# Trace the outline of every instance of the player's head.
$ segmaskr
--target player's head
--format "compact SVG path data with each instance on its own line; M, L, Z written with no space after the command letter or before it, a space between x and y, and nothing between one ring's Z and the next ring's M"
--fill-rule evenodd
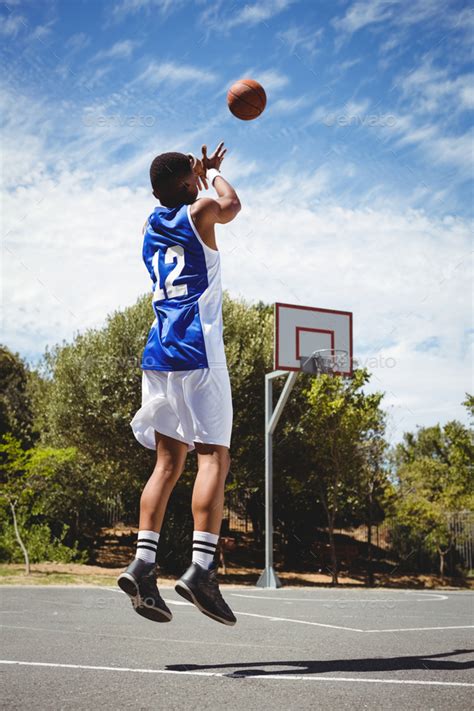
M198 193L197 179L192 168L191 161L187 155L177 152L170 152L157 155L150 166L150 178L154 195L164 206L173 207L182 204L190 204L196 200Z

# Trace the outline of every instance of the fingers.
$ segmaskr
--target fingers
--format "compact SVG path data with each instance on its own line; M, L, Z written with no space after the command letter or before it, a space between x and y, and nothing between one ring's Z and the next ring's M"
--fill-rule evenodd
M225 142L221 141L213 152L209 159L210 160L218 159L219 157L220 151L221 151L224 144L224 143Z
M202 191L203 189L207 190L208 189L208 185L207 178L203 175L199 175L201 176L196 176L196 183L199 191Z
M207 145L203 144L205 145L202 145L202 154L204 160L207 156Z

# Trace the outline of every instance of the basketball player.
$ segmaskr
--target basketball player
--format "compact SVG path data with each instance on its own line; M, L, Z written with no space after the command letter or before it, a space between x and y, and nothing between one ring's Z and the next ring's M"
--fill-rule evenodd
M155 468L141 495L139 529L135 559L118 578L118 584L130 597L137 613L156 622L170 622L172 614L158 591L157 580L156 552L168 499L184 467L188 451L196 449L198 469L192 496L192 510L194 521L192 563L176 585L176 591L206 615L223 624L234 625L237 619L220 594L214 560L223 513L224 487L230 464L229 450L232 424L231 392L223 341L220 257L217 247L214 226L233 221L241 207L237 193L219 171L226 150L222 142L210 157L204 145L201 159L175 152L161 154L152 161L150 172L153 194L161 203L150 215L144 227L143 259L153 282L153 306L156 318L150 330L142 361L142 405L131 422L135 437L144 446L157 451ZM209 185L214 187L218 197L197 199L200 189Z

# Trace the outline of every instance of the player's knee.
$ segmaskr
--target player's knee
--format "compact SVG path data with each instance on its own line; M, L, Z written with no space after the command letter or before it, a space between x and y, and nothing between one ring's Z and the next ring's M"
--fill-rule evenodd
M157 465L154 470L154 476L159 479L161 484L173 486L177 478L177 475L173 467L165 465Z

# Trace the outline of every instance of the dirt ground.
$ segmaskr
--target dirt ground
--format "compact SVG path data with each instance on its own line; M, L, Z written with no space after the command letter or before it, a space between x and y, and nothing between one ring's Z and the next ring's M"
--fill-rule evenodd
M31 565L30 575L26 575L23 564L0 564L0 585L17 584L31 585L40 584L101 585L113 585L116 578L124 567L114 568L89 565L46 562ZM474 580L467 581L447 579L443 582L439 577L426 575L375 575L375 587L389 587L427 589L443 588L447 589L460 587L474 589ZM331 586L331 577L323 573L277 572L284 586ZM222 584L237 585L255 585L262 570L254 568L228 568L226 574L219 572L219 577ZM364 587L366 581L340 574L339 579L340 586L357 587ZM176 577L161 574L160 580L172 582Z

